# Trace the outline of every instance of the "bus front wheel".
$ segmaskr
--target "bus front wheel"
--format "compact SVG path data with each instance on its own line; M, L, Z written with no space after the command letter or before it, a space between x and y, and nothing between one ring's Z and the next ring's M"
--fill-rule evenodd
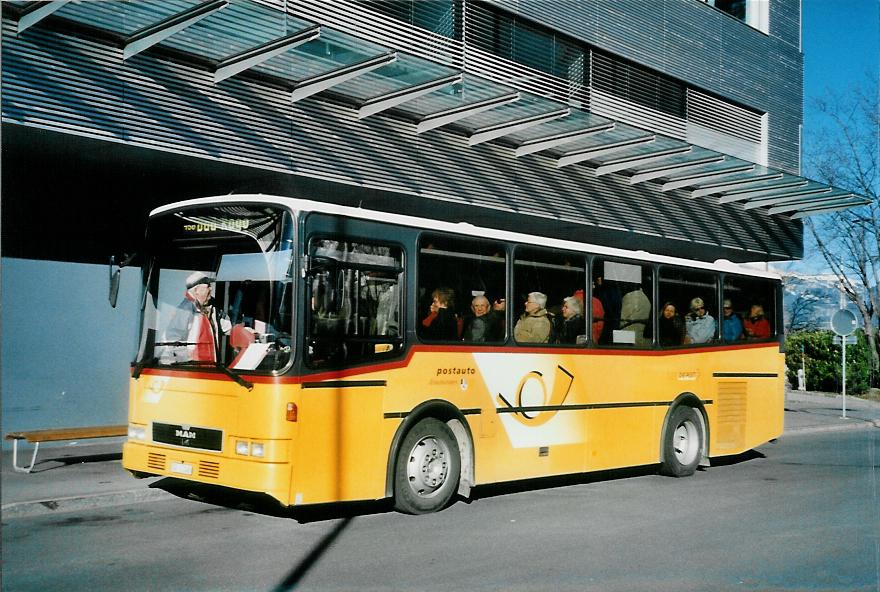
M682 405L678 407L672 412L665 433L663 445L663 461L661 467L661 474L676 477L682 477L692 475L696 470L699 464L704 446L704 435L698 409Z
M397 454L395 470L394 492L395 508L400 511L411 514L423 514L441 510L449 503L458 487L461 463L459 449L453 432L444 422L431 418L426 418L418 422L406 435Z

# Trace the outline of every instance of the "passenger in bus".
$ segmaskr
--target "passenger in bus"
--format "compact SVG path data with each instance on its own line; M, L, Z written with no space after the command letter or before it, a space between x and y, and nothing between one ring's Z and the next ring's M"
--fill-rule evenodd
M162 340L170 348L160 357L173 359L168 362L194 361L199 362L216 362L216 353L215 336L218 332L218 322L223 333L228 333L232 327L230 320L224 315L215 314L212 297L212 285L215 281L213 277L206 273L197 271L190 274L186 279L186 289L183 300L176 308L164 333Z
M755 340L766 339L770 337L772 332L769 321L764 315L763 305L755 304L751 306L748 318L743 321L745 335L750 340Z
M561 315L557 320L557 325L555 333L556 337L556 342L562 344L574 344L578 343L578 337L581 336L581 343L585 338L585 321L582 312L582 301L575 296L570 296L563 299L563 303L561 309Z
M691 312L686 316L686 343L695 344L709 343L714 339L717 325L715 319L707 311L703 300L699 297L694 297L690 303L690 308Z
M605 316L603 304L594 294L591 298L592 312L592 339L593 343L598 343L600 339L604 326L604 318ZM577 290L574 295L580 302L582 311L586 312L584 305L584 290Z
M659 340L661 346L675 346L682 345L685 341L685 322L677 312L675 305L671 302L666 302L661 309L661 314L659 320Z
M502 341L505 339L506 327L506 298L501 298L499 299L495 299L492 303L492 309L490 313L493 319L493 323L491 327L492 331L489 337L489 341Z
M649 345L651 340L645 337L644 333L647 325L650 321L651 307L650 301L643 291L641 285L624 295L621 303L620 322L620 329L628 330L635 333L635 345Z
M724 299L723 304L722 333L722 338L724 342L734 342L743 339L743 324L738 314L734 311L731 299Z
M427 340L452 341L459 338L457 317L452 310L454 306L454 291L447 287L439 287L432 292L432 301L428 315L421 321L421 336Z
M485 295L477 295L472 299L471 308L473 316L469 318L464 328L463 337L464 341L469 342L477 342L498 341L497 316L488 299Z
M547 299L546 295L540 292L530 292L525 301L525 310L514 327L514 336L517 342L540 343L548 343L552 330L552 322L545 307Z
M603 276L596 276L593 280L592 286L593 290L593 295L601 302L603 313L601 317L601 322L600 337L594 341L601 344L611 343L613 339L613 332L616 328L620 318L621 302L621 297L619 289L615 283L610 284L605 282ZM594 306L594 323L597 321Z

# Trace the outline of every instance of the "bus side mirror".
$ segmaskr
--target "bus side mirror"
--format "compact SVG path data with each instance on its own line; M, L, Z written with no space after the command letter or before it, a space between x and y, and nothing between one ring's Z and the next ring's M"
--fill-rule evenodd
M109 303L112 308L116 308L117 302L121 272L121 268L115 264L115 256L111 256L109 266Z
M129 264L134 259L135 255L124 255L121 260L117 265L115 256L110 256L109 267L109 293L108 297L111 308L115 308L117 304L118 295L121 278L121 269Z

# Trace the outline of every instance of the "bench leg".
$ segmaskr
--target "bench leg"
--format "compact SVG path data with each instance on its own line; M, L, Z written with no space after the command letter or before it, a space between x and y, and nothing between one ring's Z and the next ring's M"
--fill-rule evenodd
M17 463L17 452L18 438L13 441L13 467L16 472L29 473L31 472L34 466L40 442L36 442L34 448L30 464L28 467L19 467Z

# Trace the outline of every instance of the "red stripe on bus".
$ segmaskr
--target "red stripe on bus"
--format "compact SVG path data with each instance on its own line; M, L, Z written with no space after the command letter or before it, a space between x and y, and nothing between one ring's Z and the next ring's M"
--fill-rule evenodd
M475 348L468 345L417 345L410 347L405 358L389 362L296 376L242 375L251 382L262 384L297 384L307 381L311 382L337 379L397 369L408 366L416 353L501 353L571 355L594 355L667 356L762 348L778 348L778 342L765 342L692 348L659 350L650 350L563 348L504 346ZM211 372L199 372L184 370L153 368L144 368L140 374L193 379L222 380L231 380L226 374Z

